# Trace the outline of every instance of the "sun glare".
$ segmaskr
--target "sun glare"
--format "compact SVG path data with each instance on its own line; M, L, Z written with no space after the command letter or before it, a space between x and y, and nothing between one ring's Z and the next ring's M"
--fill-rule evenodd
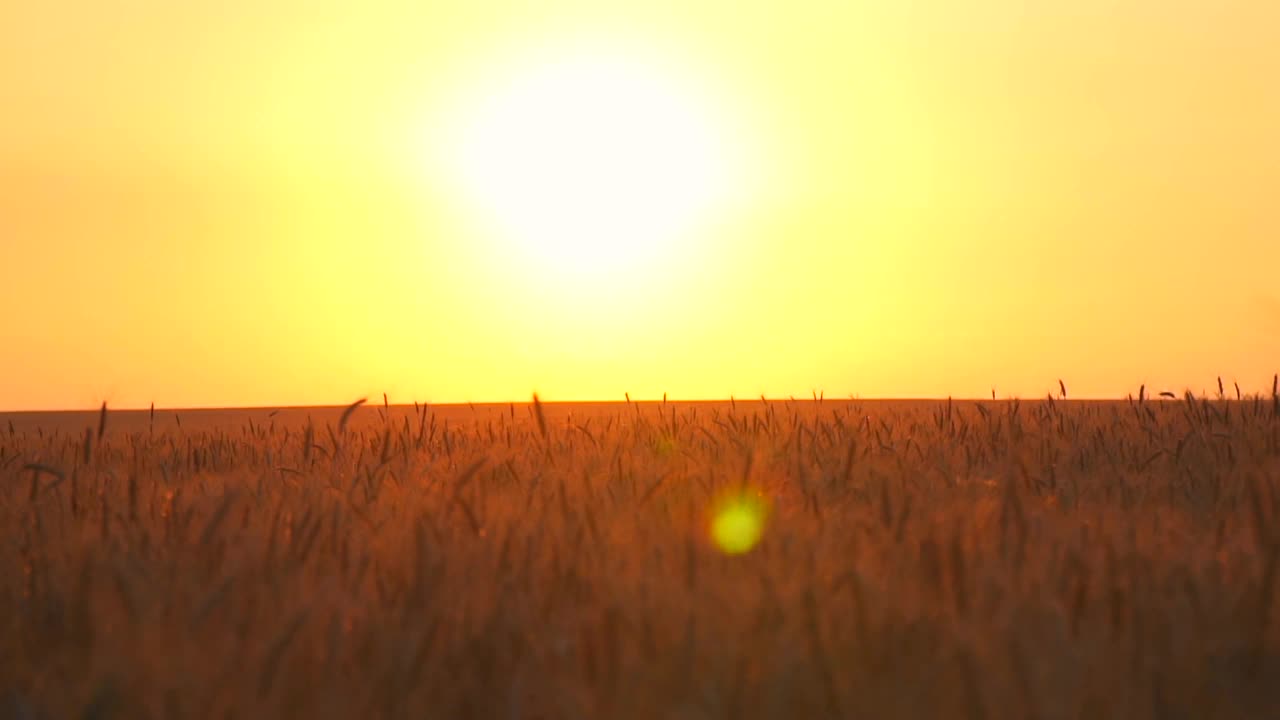
M737 555L749 552L762 538L768 513L766 504L760 496L744 492L722 498L714 510L710 527L711 537L716 546L726 554Z
M662 261L670 248L691 236L719 202L729 197L733 178L726 123L718 121L706 98L657 63L618 52L578 50L514 64L476 88L461 110L456 130L449 135L448 157L453 184L471 211L522 259L545 271L576 271L597 275Z

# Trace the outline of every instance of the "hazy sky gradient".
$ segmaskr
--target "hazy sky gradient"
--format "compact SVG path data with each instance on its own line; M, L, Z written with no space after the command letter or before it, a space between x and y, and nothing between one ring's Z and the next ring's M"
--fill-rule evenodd
M1043 395L1062 376L1075 396L1121 396L1138 386L1207 389L1216 375L1260 391L1280 366L1280 42L1280 4L1254 0L913 3L567 2L70 2L50 0L0 6L0 409L165 405L176 406L338 403L387 390L394 402L525 399L535 389L550 399L788 395L934 396ZM442 106L477 73L530 45L627 37L688 74L751 129L759 144L755 201L669 257L667 271L572 285L511 262L458 213L435 184L421 149Z

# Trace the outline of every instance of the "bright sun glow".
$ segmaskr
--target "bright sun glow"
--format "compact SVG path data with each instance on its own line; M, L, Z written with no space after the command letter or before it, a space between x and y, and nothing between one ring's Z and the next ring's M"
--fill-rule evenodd
M726 124L717 120L703 97L657 64L623 54L598 51L579 51L516 64L475 92L460 115L458 131L451 133L449 153L455 187L463 192L466 203L504 240L541 270L601 273L662 261L666 250L688 238L730 192L732 181Z
M711 536L713 541L724 553L734 555L746 553L756 546L763 535L768 513L766 504L759 496L744 492L739 495L733 495L722 499L714 511L711 524Z

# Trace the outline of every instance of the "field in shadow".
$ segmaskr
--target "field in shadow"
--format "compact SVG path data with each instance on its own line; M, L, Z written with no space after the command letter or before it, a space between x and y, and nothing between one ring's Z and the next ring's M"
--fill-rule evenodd
M788 401L383 407L0 415L0 712L30 718L90 717L823 718L1228 718L1280 716L1276 578L1280 560L1280 398L1204 398L1111 402ZM770 508L762 541L749 554L726 556L709 541L709 514L719 498L745 492Z

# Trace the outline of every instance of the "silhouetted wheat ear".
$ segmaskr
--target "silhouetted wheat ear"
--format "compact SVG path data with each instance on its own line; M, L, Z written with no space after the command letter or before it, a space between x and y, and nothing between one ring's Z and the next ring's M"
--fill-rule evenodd
M545 439L547 436L547 428L541 402L536 391L532 396L532 402L537 423L541 436Z
M343 411L338 424L338 432L340 433L344 432L347 424L351 416L357 408L367 402L367 398L361 398L350 405Z
M92 428L85 428L83 441L82 462L84 465L88 465L91 461L92 447L93 443L92 438Z

